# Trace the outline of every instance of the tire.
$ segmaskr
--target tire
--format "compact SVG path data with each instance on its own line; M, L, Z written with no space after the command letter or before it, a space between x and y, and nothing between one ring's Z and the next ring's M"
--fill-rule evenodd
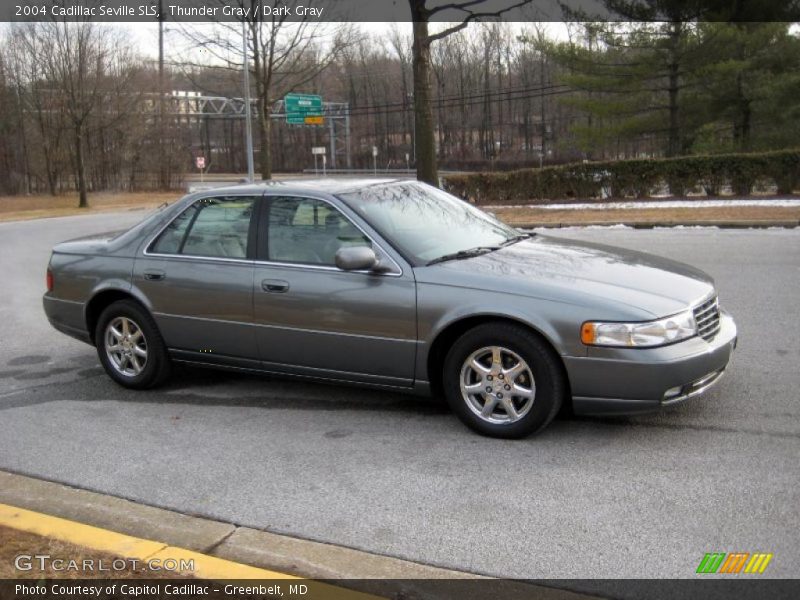
M151 315L137 302L130 300L122 300L113 303L103 310L98 320L95 332L95 343L100 361L108 375L119 384L125 387L135 389L145 389L157 386L169 376L170 363L165 344Z
M566 384L561 362L551 347L536 334L520 326L502 322L482 324L466 332L453 344L444 361L443 378L445 397L452 410L464 424L481 434L497 438L518 439L539 432L549 424L558 412L566 392Z

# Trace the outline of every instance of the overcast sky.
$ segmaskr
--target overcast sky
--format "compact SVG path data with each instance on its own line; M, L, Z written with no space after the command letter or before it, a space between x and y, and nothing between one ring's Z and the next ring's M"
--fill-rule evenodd
M158 25L154 23L137 23L123 24L113 24L129 31L134 42L138 47L142 55L150 57L154 59L158 57ZM167 23L165 38L165 54L170 61L170 46L178 45L178 55L187 48L181 39L180 26L185 24ZM381 23L367 22L357 24L362 30L374 32L380 34L384 33L395 27L407 28L409 35L411 31L411 23Z
M158 25L154 23L137 23L123 24L113 24L127 30L130 34L132 40L143 56L158 59ZM165 57L167 61L178 60L181 54L190 50L180 33L181 24L167 23L165 37ZM374 33L381 36L395 28L399 28L411 35L411 22L391 22L387 23L375 22L361 22L356 25L364 31ZM557 22L540 23L551 37L563 39L566 37L566 24ZM526 23L512 23L516 27L522 27ZM434 24L430 27L435 31L440 24Z

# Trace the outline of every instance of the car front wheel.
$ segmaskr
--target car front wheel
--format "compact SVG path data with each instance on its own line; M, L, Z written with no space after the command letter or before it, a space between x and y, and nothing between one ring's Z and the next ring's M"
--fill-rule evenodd
M540 337L522 327L507 323L486 323L465 333L455 343L446 356L443 372L445 395L452 410L467 426L484 435L502 438L521 438L541 430L550 423L560 408L566 387L558 357Z
M134 301L122 300L109 305L101 314L95 330L95 340L99 358L108 375L118 383L126 387L137 389L143 389L155 386L162 382L169 374L169 360L165 346L155 323L145 309Z

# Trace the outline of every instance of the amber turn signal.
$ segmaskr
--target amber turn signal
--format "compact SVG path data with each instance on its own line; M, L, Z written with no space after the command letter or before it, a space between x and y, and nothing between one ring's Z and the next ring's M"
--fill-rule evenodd
M584 344L590 345L594 343L595 337L595 330L594 323L587 322L582 325L581 330L581 339Z

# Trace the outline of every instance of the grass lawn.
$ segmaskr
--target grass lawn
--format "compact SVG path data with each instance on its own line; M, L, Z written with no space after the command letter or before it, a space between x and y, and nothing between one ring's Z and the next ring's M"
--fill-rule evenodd
M112 562L119 557L7 527L0 526L0 579L40 579L44 578L61 579L77 579L90 578L113 579L192 579L188 575L166 571L149 571L140 563L135 570L130 564L125 568L118 570L111 568ZM49 560L62 559L66 568L68 561L74 561L78 567L82 567L85 561L91 561L97 567L101 559L107 571L72 569L55 570ZM40 570L38 561L32 559L32 570L16 570L15 565L16 557L21 555L30 556L50 555L44 570Z
M105 193L106 192L88 194L89 207L84 209L77 208L79 200L78 193L66 194L57 196L41 195L0 196L0 221L11 221L32 219L124 210L147 209L153 208L165 202L172 202L183 196L184 192L177 190L165 192Z
M602 224L634 223L685 224L716 222L734 223L738 222L775 221L800 221L800 207L742 206L720 207L652 208L592 210L555 210L531 207L503 208L493 209L489 205L485 209L495 213L502 220L512 225L527 226Z
M556 210L533 207L495 208L488 205L485 209L495 213L499 218L512 225L531 227L540 226L634 223L649 224L701 224L711 222L738 223L763 221L800 222L800 207L753 206L663 208L642 208L595 210ZM67 194L54 197L47 195L15 196L0 196L0 222L116 211L151 209L165 202L172 202L185 195L180 191L165 192L95 193L89 195L89 208L77 209L78 194Z

